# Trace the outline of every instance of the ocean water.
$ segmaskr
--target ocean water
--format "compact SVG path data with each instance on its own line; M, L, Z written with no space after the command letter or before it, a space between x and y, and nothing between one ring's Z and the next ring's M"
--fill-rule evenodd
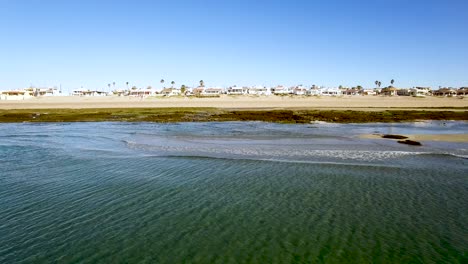
M386 124L321 124L291 125L254 122L200 123L38 123L0 124L0 263L367 263L468 263L468 143L423 142L421 147L398 144L393 140L359 138L359 134L380 133L407 134L468 133L468 122L429 122Z

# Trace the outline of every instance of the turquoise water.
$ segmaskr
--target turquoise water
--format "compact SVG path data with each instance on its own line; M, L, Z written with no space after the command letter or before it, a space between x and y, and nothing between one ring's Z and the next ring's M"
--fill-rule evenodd
M233 123L191 123L169 124L141 123L98 123L0 124L0 263L178 263L182 262L197 263L468 263L468 143L423 142L423 147L401 145L392 140L361 139L357 135L371 133L467 133L467 122L434 122L391 124L325 124L291 125L251 122Z

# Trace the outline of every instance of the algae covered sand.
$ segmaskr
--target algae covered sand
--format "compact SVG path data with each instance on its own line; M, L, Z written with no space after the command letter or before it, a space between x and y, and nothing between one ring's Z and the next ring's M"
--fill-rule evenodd
M28 109L0 110L0 122L88 122L111 121L138 122L183 122L236 121L256 121L290 123L308 123L316 121L343 123L393 122L398 122L420 120L468 120L468 111L451 109L441 110L394 110L372 111L338 110L285 110L281 109L275 110L240 110L212 108L110 108L106 109L97 108L95 109Z

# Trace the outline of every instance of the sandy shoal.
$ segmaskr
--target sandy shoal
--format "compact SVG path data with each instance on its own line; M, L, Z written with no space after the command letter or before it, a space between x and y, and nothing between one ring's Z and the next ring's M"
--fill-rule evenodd
M423 98L419 98L404 96L387 97L377 96L367 96L317 97L261 96L257 97L243 96L224 96L217 98L173 97L155 97L143 98L110 96L104 97L78 97L72 96L50 97L34 98L18 101L12 101L0 100L0 109L46 109L71 108L75 109L86 108L142 108L185 107L210 107L230 109L306 109L339 109L379 111L389 108L400 108L407 109L430 108L434 110L437 108L458 107L468 107L468 99L452 98L427 97Z
M407 139L415 141L433 141L454 142L463 142L468 143L468 134L413 134L409 135L403 135L408 137ZM373 134L365 134L360 136L361 138L374 139L391 140L398 141L395 139L388 139L380 137L383 135Z

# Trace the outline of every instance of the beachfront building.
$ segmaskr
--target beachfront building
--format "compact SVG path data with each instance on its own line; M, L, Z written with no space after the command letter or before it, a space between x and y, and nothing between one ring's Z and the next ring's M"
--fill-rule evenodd
M308 94L307 93L308 89L305 87L301 85L298 86L294 87L293 86L292 93L295 95L303 96Z
M187 96L193 96L194 94L193 92L195 88L190 87L186 87L185 91L183 92L182 95ZM182 92L182 90L180 91Z
M430 95L431 95L431 91L432 91L430 87L414 87L410 89L410 94L411 96L420 97L424 97Z
M251 95L271 95L271 89L267 87L258 85L256 86L250 87L248 90L248 94Z
M61 90L60 90L56 87L51 87L47 88L31 88L29 89L33 90L34 96L61 96L62 94Z
M338 88L321 88L320 91L320 95L327 96L340 96L342 95L342 91Z
M136 97L142 97L155 96L157 92L153 89L134 89L132 88L129 93L129 96Z
M386 87L381 90L381 94L383 95L390 96L397 96L398 94L398 90L400 89L393 87Z
M107 96L108 94L107 92L95 90L91 90L79 89L77 90L73 90L71 95L74 96L95 97L93 96Z
M461 96L468 95L468 87L462 87L457 90L457 95Z
M449 97L456 96L457 94L457 90L453 88L449 87L450 88L442 88L438 90L434 91L433 90L433 95L436 96L445 96Z
M204 97L218 97L223 93L223 89L218 87L209 88L203 87L202 88L201 86L194 89L193 88L193 93L195 96Z
M112 95L117 96L125 96L129 95L129 91L127 90L120 89L118 90L114 90L112 91Z
M171 96L177 96L181 95L181 89L175 88L166 88L162 90L161 93L164 96L170 97Z
M342 92L345 95L361 95L363 94L363 90L361 89L353 88L349 88L347 89Z
M282 86L277 86L273 88L272 87L272 91L274 95L284 95L291 94L292 92L289 88Z
M77 90L73 90L71 94L73 96L84 96L84 95L87 90L79 89Z
M319 96L321 93L321 89L317 86L313 85L308 91L307 89L307 95L312 96Z
M104 91L96 90L92 90L94 91L89 91L87 94L90 96L108 96L108 92Z
M378 94L378 90L376 89L363 89L362 91L362 95L376 95Z
M247 87L243 87L231 86L226 91L227 94L230 95L243 95L248 94L249 89Z
M400 89L399 89L396 91L398 96L409 96L411 95L411 91L410 89L402 88Z
M192 94L196 96L202 95L201 94L205 89L205 87L200 86L192 89Z
M0 100L23 100L33 98L33 90L23 89L21 90L17 90L1 91L0 94Z

